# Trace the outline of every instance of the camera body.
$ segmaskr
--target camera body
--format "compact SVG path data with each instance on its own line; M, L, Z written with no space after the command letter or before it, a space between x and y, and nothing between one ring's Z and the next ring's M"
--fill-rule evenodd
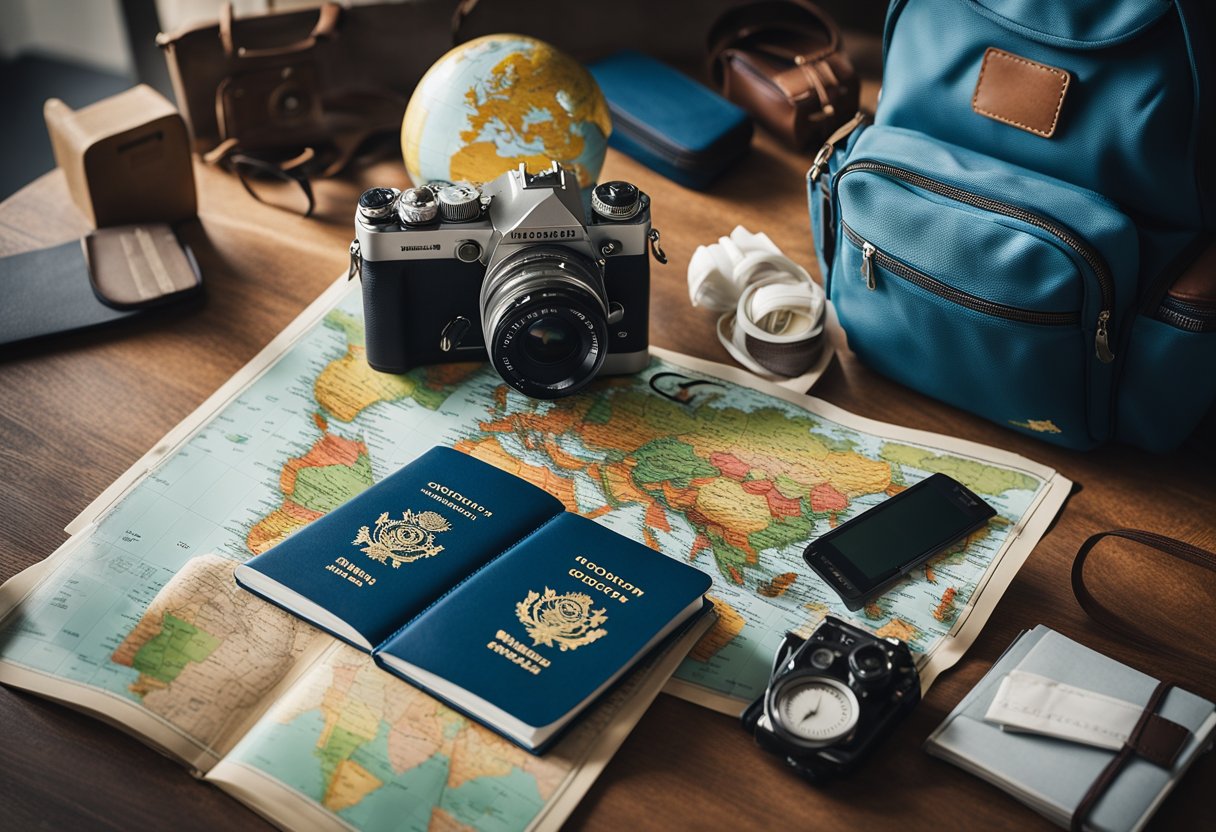
M920 700L919 676L909 647L897 639L878 637L828 615L808 639L788 633L776 655L771 679L763 694L742 713L742 723L761 747L784 758L787 763L807 779L817 781L849 773L859 765Z
M574 177L555 162L547 171L530 175L522 165L479 188L468 183L442 183L396 193L389 188L365 191L355 220L356 238L352 246L352 269L360 272L365 315L367 360L375 370L400 374L420 365L489 359L509 384L536 399L571 395L598 374L634 373L648 366L649 248L661 257L651 225L649 198L627 182L599 184L586 200Z

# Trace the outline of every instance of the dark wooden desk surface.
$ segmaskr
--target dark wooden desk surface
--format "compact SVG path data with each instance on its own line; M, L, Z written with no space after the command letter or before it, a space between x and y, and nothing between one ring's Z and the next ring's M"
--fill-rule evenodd
M1060 450L972 417L882 379L846 355L834 360L815 394L861 415L996 445L1049 464L1082 486L1012 584L982 635L956 669L940 678L918 709L858 776L823 789L810 788L756 748L731 719L664 695L657 700L576 811L569 826L597 830L680 828L902 828L1050 828L1044 820L990 786L922 752L919 745L1021 630L1042 623L1155 675L1172 677L1204 696L1216 698L1216 663L1211 658L1216 582L1177 570L1163 576L1160 559L1139 554L1113 557L1094 572L1105 592L1122 592L1123 610L1192 641L1196 662L1178 663L1117 641L1088 622L1070 594L1068 569L1079 544L1094 531L1124 526L1149 528L1216 548L1216 463L1187 451L1160 457L1117 446L1082 455ZM229 176L198 167L201 224L185 232L205 272L206 303L195 312L166 314L120 329L67 336L0 359L0 579L6 579L50 553L64 538L63 527L103 489L288 324L346 265L354 201L364 184L405 184L402 166L386 162L344 180L318 184L318 219L309 220L253 202ZM2 689L0 701L0 828L266 829L266 823L232 799L108 725L18 691ZM739 223L766 232L793 258L813 268L803 183L807 160L759 136L750 157L705 195L685 190L612 152L603 177L632 179L653 195L655 220L672 263L653 270L651 339L655 345L729 362L714 336L714 316L688 304L684 267L696 245L713 241ZM0 255L70 240L88 229L68 199L62 174L53 172L0 205ZM1216 755L1207 755L1165 803L1153 823L1156 829L1180 828L1209 814Z

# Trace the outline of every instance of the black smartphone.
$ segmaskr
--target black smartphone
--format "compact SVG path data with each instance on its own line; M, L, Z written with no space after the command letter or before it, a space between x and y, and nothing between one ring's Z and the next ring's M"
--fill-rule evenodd
M838 593L848 609L855 611L918 565L985 524L997 511L960 483L945 474L934 474L842 524L811 542L804 551L805 562Z

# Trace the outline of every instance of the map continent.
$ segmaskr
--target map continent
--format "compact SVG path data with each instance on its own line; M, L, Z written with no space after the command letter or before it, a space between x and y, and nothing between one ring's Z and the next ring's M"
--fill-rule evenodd
M222 750L227 733L257 712L271 690L283 680L310 646L316 646L327 638L308 624L237 588L232 576L236 562L209 554L192 559L167 585L111 657L115 663L135 669L140 675L128 688L149 709L213 750Z
M301 679L229 756L229 762L266 771L360 829L417 831L469 828L499 832L525 829L582 763L587 750L633 693L637 676L617 687L544 756L535 756L376 667L368 655L340 644Z

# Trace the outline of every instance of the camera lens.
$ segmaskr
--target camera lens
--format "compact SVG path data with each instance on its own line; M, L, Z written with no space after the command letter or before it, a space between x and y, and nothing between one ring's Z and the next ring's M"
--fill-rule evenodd
M552 247L522 248L491 268L483 281L481 300L482 323L491 362L507 383L533 398L552 399L572 394L594 378L607 356L607 307L599 267L588 258L567 249Z
M890 657L880 645L873 643L861 644L850 653L848 661L850 671L858 682L866 686L876 685L885 682L891 671Z
M538 320L527 329L523 340L522 349L529 359L539 364L552 364L568 360L579 347L580 341L578 333L574 331L568 322L555 317L545 317Z
M818 669L827 669L835 662L836 655L832 650L825 648L818 648L811 653L810 660L811 665Z

